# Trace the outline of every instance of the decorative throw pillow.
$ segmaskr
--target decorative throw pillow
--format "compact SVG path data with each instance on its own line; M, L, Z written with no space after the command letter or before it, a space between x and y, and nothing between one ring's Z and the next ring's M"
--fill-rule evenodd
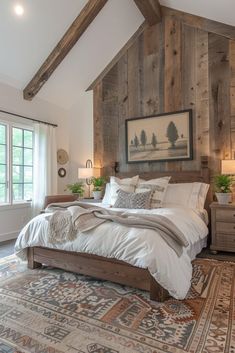
M131 193L124 191L120 189L118 192L118 196L116 201L114 205L115 208L139 209L149 209L151 200L152 191L142 192L137 194L135 193Z
M152 196L151 201L150 208L157 208L162 207L162 204L164 197L170 178L171 177L163 177L161 178L154 179L147 181L143 181L139 183L137 187L135 192L138 193L146 192L147 190L151 190L152 192Z
M120 189L125 191L128 192L135 192L136 187L138 183L139 177L140 176L135 176L131 178L120 179L116 177L112 176L110 178L110 204L113 206L115 203L117 199L118 195L117 193Z

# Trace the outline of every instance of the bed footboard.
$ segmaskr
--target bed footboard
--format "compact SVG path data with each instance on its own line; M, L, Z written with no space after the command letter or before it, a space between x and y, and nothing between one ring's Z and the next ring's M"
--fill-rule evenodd
M150 291L150 299L155 301L162 302L169 298L169 293L159 284L155 280L150 274L148 270L136 267L119 260L99 256L90 254L71 252L61 250L38 247L28 248L28 268L33 269L39 268L43 264L68 271L91 276L96 278L110 281L140 289Z
M150 281L150 299L159 302L163 302L169 298L170 296L168 291L164 288L151 276Z
M35 248L31 247L33 248L28 248L27 254L28 262L28 267L29 269L33 269L40 268L42 265L42 263L38 262L35 261L34 256L34 250Z

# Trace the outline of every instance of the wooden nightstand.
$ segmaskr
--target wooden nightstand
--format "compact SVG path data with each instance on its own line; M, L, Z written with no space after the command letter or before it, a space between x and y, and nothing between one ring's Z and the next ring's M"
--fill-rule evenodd
M214 202L210 205L211 211L211 232L212 236L210 248L212 252L217 253L218 250L222 251L235 252L235 203L223 205L216 202Z

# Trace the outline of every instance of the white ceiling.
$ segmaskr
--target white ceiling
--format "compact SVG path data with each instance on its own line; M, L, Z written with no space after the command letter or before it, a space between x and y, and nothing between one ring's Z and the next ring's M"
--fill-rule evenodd
M211 19L217 21L235 26L235 0L160 0L160 3L165 6L169 7L186 12L203 17Z
M42 88L38 95L44 99L49 99L55 103L63 101L64 107L69 108L77 101L79 92L87 89L90 84L102 71L135 32L144 20L143 17L135 5L134 0L109 0L104 7L79 40L54 73L46 84Z
M25 83L29 80L37 69L60 39L68 27L77 15L86 2L86 0L69 0L70 5L68 8L68 1L64 0L21 0L17 1L11 0L0 0L0 45L1 49L0 62L0 79L4 82L12 84L18 88L22 88ZM21 17L17 17L14 13L14 5L19 2L24 6L25 14Z
M23 89L33 76L88 0L0 0L0 44L1 48L0 63L0 81L13 86L19 89ZM138 28L143 21L143 17L135 5L134 0L109 0L85 33L39 92L38 97L68 109L76 103L79 96L100 73ZM233 25L235 25L235 0L159 0L163 5ZM24 6L25 12L24 16L18 17L14 15L13 7L16 1Z

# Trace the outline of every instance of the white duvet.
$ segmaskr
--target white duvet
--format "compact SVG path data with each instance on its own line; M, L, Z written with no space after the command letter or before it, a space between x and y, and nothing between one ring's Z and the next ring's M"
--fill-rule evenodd
M206 238L208 233L208 229L201 215L194 210L183 208L159 208L161 209L141 210L127 210L132 213L159 214L164 215L172 221L183 233L186 237L189 243L188 247L184 249L182 256L178 257L156 231L148 229L129 228L115 223L109 222L101 224L97 228L85 233L78 234L77 239L71 242L53 245L48 243L48 223L47 218L49 214L41 214L30 221L23 229L19 235L15 245L15 252L21 259L26 259L26 247L39 246L64 250L90 253L106 257L122 260L132 265L142 268L147 268L158 283L168 290L171 295L177 299L184 299L190 287L192 272L192 267L191 262L206 244ZM115 209L115 210L123 212L123 209Z

